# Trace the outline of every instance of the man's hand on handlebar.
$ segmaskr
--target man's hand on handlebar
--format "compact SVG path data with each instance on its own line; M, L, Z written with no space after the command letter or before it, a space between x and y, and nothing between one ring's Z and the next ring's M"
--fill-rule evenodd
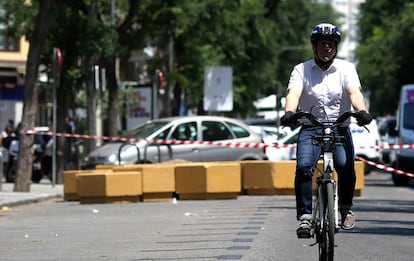
M358 112L357 111L355 117L359 126L368 125L373 119L373 117L367 112L368 111L362 110Z
M282 126L291 126L294 124L296 124L299 119L304 118L310 121L311 125L315 127L324 125L323 123L312 114L307 112L296 112L288 111L281 117L280 122ZM360 126L368 125L373 119L373 118L369 113L363 110L356 112L352 111L348 111L339 116L335 122L332 122L334 126L338 126L346 121L349 117L353 117L357 119L357 124Z
M280 119L280 124L283 126L288 126L292 125L293 121L292 122L292 117L294 114L295 113L291 111L287 111Z

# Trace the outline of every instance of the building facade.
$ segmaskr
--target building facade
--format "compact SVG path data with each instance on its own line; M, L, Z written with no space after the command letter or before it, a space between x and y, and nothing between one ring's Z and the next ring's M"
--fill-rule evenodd
M16 125L21 121L23 106L23 94L24 90L23 86L26 67L27 56L29 48L29 44L24 37L17 39L10 36L8 32L8 25L10 21L5 15L0 8L0 129L3 130L8 123L12 122Z
M357 62L355 55L355 50L358 43L358 24L357 26L359 11L359 7L361 3L365 2L365 0L318 0L321 2L327 3L331 5L336 11L342 14L342 16L339 20L339 27L344 36L343 40L340 45L340 48L338 52L338 57L342 58L349 61L353 63Z

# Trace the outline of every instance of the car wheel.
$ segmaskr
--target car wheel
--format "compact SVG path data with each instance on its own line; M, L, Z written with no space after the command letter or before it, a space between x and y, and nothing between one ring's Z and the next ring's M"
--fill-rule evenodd
M16 170L14 166L12 166L7 172L6 178L6 182L13 183L15 181L16 175Z
M364 163L364 175L366 175L370 174L370 173L372 170L372 166L368 165L370 164Z
M409 182L410 178L407 176L399 174L392 174L392 179L395 186L407 186Z
M39 183L42 178L43 174L42 176L43 173L40 171L33 171L31 179L34 183Z

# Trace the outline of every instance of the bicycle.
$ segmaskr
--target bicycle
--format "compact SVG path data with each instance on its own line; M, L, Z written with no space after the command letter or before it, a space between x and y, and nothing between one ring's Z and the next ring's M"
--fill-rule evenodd
M337 189L336 183L333 177L334 166L333 163L333 155L336 146L342 146L341 139L345 138L339 135L335 135L334 128L339 126L351 117L357 117L357 112L348 111L341 115L335 122L329 121L321 121L312 114L305 112L296 112L291 118L291 122L295 123L300 119L305 118L311 122L311 128L322 128L324 134L312 136L312 143L321 147L321 156L323 163L323 170L319 170L320 174L316 179L316 192L313 198L313 207L311 225L311 238L315 237L316 241L313 245L319 244L319 260L330 261L334 260L334 251L335 243L334 236L339 230L339 219Z

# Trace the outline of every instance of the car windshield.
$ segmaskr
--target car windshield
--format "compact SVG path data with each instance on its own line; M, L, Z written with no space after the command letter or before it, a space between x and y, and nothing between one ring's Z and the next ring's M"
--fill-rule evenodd
M144 139L148 137L163 127L170 123L169 121L157 121L155 122L149 122L143 125L142 125L135 129L128 131L124 134L125 137L134 138L142 138Z
M409 129L414 129L414 117L412 116L414 113L414 103L406 103L404 107L404 126L402 127Z

